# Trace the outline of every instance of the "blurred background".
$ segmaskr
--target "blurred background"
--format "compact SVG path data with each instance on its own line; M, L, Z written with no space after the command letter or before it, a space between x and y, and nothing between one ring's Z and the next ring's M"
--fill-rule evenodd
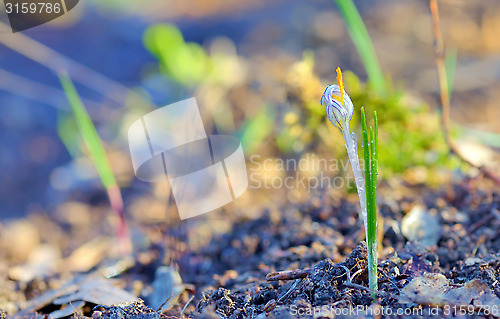
M355 1L371 38L383 78L372 82L366 72L370 67L360 57L360 52L353 42L353 32L346 23L346 13L333 1L224 1L220 0L160 1L95 0L83 2L63 17L21 33L13 34L3 27L0 36L0 219L19 218L34 214L47 214L71 222L108 203L106 194L76 126L69 104L54 70L65 69L73 80L102 141L124 198L126 215L131 218L154 223L176 215L168 184L147 184L135 179L129 156L126 131L134 120L156 108L193 96L198 100L208 133L231 134L242 140L250 172L258 172L253 183L295 173L261 163L268 159L276 163L278 159L346 159L341 133L328 122L319 101L325 87L335 81L335 67L343 68L347 89L357 109L351 127L357 132L359 106L378 111L380 120L381 178L387 181L395 178L411 185L422 184L438 187L465 168L456 158L450 156L440 128L438 83L435 65L431 17L427 1ZM451 113L453 135L476 162L493 164L497 161L494 149L500 147L500 120L497 103L500 97L500 2L492 0L470 1L441 1L440 14L449 74L453 84ZM272 199L276 203L309 200L309 192L299 189L250 187L246 195L233 204L252 212L260 210ZM297 173L301 176L315 176L321 172L312 165ZM350 173L341 167L326 172L330 177ZM352 184L330 190L341 192L352 191Z
M359 108L365 106L370 124L375 109L379 119L379 203L384 216L380 221L383 249L391 251L406 244L397 221L417 203L432 207L447 217L460 208L450 207L457 198L466 201L470 178L478 177L480 172L450 154L441 126L441 104L429 1L417 0L317 0L313 1L213 0L86 0L58 19L20 33L11 33L6 15L0 16L0 257L0 305L12 314L41 292L56 288L75 274L98 270L106 277L124 276L127 291L150 301L155 280L165 274L195 285L197 303L205 287L221 287L247 270L262 280L267 272L308 266L327 257L339 263L363 237L354 183L341 132L330 123L319 101L326 86L336 82L335 68L342 67L346 89L356 107L350 128L360 135ZM249 189L239 198L219 210L181 222L168 183L144 183L134 176L126 133L133 122L154 109L195 96L208 134L233 135L242 141L249 177ZM495 0L440 0L440 22L445 49L443 60L451 96L451 136L466 159L476 165L485 165L494 173L499 172L500 119L498 115L500 95L500 2ZM445 198L442 194L462 182L466 191ZM173 295L169 290L157 298L162 302ZM180 265L178 273L164 267ZM106 301L86 300L95 306ZM61 308L49 306L45 313ZM193 293L192 285L182 287ZM490 179L485 186L494 189ZM180 305L189 303L187 295ZM58 74L69 75L60 81Z

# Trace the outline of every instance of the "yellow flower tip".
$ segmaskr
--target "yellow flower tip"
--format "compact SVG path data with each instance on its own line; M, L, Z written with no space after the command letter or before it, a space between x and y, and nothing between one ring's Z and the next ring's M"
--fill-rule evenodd
M337 75L337 82L340 89L340 97L335 96L331 96L338 101L343 105L343 100L344 88L342 74L340 67L337 67L336 71Z

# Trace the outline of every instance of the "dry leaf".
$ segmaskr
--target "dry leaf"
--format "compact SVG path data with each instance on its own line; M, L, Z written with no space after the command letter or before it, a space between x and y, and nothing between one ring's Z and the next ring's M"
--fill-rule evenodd
M448 279L444 275L436 273L429 273L422 276L414 278L408 285L403 288L399 301L402 303L410 303L414 302L419 304L434 305L441 304L443 300L441 296L448 290L449 286Z
M431 306L462 306L467 307L473 305L476 311L481 311L485 309L493 309L500 306L500 299L491 290L487 284L477 279L472 280L464 284L462 287L456 288L451 287L447 278L440 274L430 273L413 279L408 285L404 287L399 298L399 303L414 303ZM499 313L491 312L493 316L499 317Z
M62 305L61 310L65 310L67 308L72 309L72 305L78 305L80 301L103 305L109 305L138 300L135 296L125 290L115 287L115 280L105 279L93 273L92 275L82 276L76 278L64 285L60 288L55 290L48 290L35 298L27 302L27 306L15 315L15 318L23 318L51 304L58 305Z

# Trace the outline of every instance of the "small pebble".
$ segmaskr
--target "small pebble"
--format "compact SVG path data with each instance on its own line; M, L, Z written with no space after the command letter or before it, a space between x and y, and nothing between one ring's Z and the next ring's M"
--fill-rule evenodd
M423 247L428 248L437 244L441 234L441 226L437 217L437 216L430 214L426 209L421 206L414 206L411 210L402 220L401 231L404 236L409 240L421 244Z

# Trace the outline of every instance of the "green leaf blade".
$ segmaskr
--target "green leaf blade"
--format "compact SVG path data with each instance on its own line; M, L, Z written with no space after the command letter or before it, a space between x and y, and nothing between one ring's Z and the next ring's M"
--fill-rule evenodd
M370 167L370 159L369 144L365 111L363 106L361 109L362 137L362 143L364 159L365 183L366 197L367 213L369 218L369 213L371 209L372 201L371 194L370 189L371 191ZM367 236L368 238L368 233Z
M91 157L95 165L103 185L107 189L117 185L115 177L113 173L101 141L95 127L82 102L69 76L65 75L59 75L60 82L66 95L73 112L76 123Z
M385 95L387 91L386 83L370 37L362 18L353 1L351 0L336 0L339 9L345 21L350 35L363 63L368 76L368 80L375 90L381 95Z

